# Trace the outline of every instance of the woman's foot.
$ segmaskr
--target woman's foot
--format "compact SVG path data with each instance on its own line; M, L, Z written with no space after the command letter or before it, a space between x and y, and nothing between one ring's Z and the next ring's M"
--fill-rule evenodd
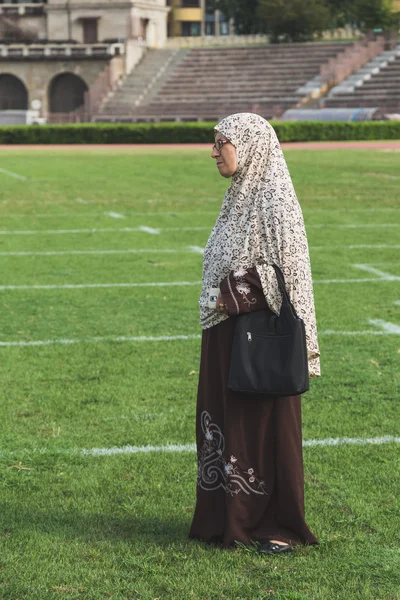
M287 553L293 550L292 546L286 543L280 541L273 540L265 542L259 549L258 552L262 554L276 554Z

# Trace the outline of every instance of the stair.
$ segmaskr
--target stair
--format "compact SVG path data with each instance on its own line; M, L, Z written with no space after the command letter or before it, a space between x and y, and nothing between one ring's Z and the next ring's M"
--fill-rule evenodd
M136 113L137 107L145 103L149 103L186 55L187 51L178 49L159 50L157 49L149 49L140 62L135 68L125 79L122 85L116 89L114 93L108 97L99 110L99 114L104 115L130 115Z

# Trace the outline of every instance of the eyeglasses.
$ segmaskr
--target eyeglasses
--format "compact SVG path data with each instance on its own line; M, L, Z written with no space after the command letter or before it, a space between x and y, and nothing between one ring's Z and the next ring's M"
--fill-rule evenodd
M229 140L219 139L218 142L217 140L213 146L213 150L214 150L219 153L221 152L221 150L225 144L230 143Z

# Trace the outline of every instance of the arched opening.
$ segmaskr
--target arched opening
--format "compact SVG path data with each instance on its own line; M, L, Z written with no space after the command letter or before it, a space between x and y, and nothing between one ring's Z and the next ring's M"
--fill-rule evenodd
M28 110L28 93L26 88L22 81L16 76L8 74L0 74L0 110Z
M51 113L69 113L80 107L84 104L84 93L88 91L88 87L84 81L77 75L70 73L63 73L53 78L49 88L49 105Z

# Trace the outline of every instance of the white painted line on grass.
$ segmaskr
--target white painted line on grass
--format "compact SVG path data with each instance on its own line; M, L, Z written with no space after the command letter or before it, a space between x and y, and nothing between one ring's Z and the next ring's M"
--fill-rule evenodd
M43 290L66 289L114 288L125 288L148 287L153 287L194 286L201 285L201 281L188 282L186 281L177 281L173 282L164 282L130 283L104 283L82 284L69 284L29 285L6 285L0 286L0 291L29 290Z
M0 347L22 347L58 345L68 345L86 343L107 343L146 342L176 341L178 340L182 341L200 339L202 335L198 334L194 334L192 335L158 336L159 337L145 336L141 336L131 337L127 336L107 337L99 337L83 339L59 339L47 340L25 341L15 341L5 342L0 341Z
M354 267L369 273L376 275L381 279L386 281L391 280L397 281L400 280L400 277L391 275L392 274L387 273L375 268L368 264L353 264Z
M127 445L122 447L100 448L85 449L81 450L81 454L85 456L112 456L132 454L143 454L154 453L173 452L175 453L196 452L196 444L169 444L167 445L158 445L135 446ZM400 444L400 437L388 436L364 438L332 438L303 440L303 447L339 446L352 445L360 446L377 445L381 445L391 443Z
M196 452L196 444L176 445L170 444L172 445L151 446L153 445L143 446L130 446L107 448L103 448L83 449L80 454L87 456L110 456L128 454L148 453L171 452L175 452L179 453L184 452Z
M75 229L69 229L63 230L59 229L53 230L9 230L11 231L4 230L0 230L0 235L52 235L61 234L102 233L120 233L143 232L156 235L160 234L163 231L190 231L211 230L211 227L184 227L162 228L152 228L145 226L140 226L136 227L114 228L97 228Z
M159 228L152 228L145 226L141 226L137 229L139 230L153 235L159 235L161 231Z
M333 249L400 249L400 244L389 245L387 244L361 244L357 245L336 245L314 246L309 246L310 250L326 250L330 251Z
M161 229L161 231L201 231L206 230L211 231L212 227L213 226L205 226L191 227L187 226L189 227L166 227Z
M27 177L20 175L17 173L0 168L0 173L2 173L14 178L22 181L26 181L27 179Z
M354 336L361 335L400 335L400 327L392 323L382 320L369 319L368 323L373 326L379 328L379 331L374 330L366 331L348 331L326 330L319 331L319 335L350 335Z
M131 228L127 227L125 228L97 228L75 229L68 229L64 230L60 229L52 230L9 230L11 231L4 230L0 230L0 235L53 235L62 234L101 233L112 233L116 232L121 233L130 233L132 232L145 231L139 227L135 227Z
M43 218L68 217L77 218L82 216L89 217L110 216L111 212L100 211L102 212L91 211L93 212L75 212L53 213L7 213L0 216L3 218L17 218L19 219L32 217L37 218ZM128 212L121 216L125 218L148 217L171 217L176 218L185 215L189 215L193 217L200 215L212 215L215 217L219 216L217 211L194 211L160 211L158 212ZM116 215L120 213L112 213ZM86 201L85 204L89 204Z
M368 322L372 325L376 326L381 328L383 332L387 334L391 334L400 335L400 326L394 324L380 319L370 319Z
M33 285L0 285L0 291L36 290L86 289L95 288L132 288L149 287L194 286L201 285L202 281L174 281L172 282L167 282L119 283L103 283L81 284L55 284ZM371 282L375 283L400 281L400 277L391 276L387 278L345 279L319 280L314 280L313 284L362 283Z
M76 255L108 255L121 254L154 253L158 254L167 253L190 253L192 252L185 248L179 249L163 249L147 248L145 249L108 250L79 250L57 251L20 251L0 252L0 256L53 256Z
M204 252L204 248L203 248L199 246L188 246L188 249L195 253L198 253L202 255Z
M143 336L129 337L125 336L109 337L101 337L77 339L63 339L24 341L0 341L0 347L18 347L45 346L58 344L65 345L85 343L99 343L116 342L120 343L129 342L151 342L185 340L193 340L201 338L201 334L191 334L187 335L163 336ZM319 331L319 335L349 335L353 336L366 335L400 335L400 327L394 324L380 320L369 320L370 324L381 329L378 331L374 330L360 331L347 331L325 330Z
M318 440L319 439L303 440L303 447L329 446L358 445L380 445L390 443L400 444L400 437L388 436L365 438L330 438Z
M86 205L90 203L89 202L81 198L76 198L75 201L76 202L80 204Z
M310 208L304 207L302 212L306 214L313 213L356 213L360 212L364 213L387 212L395 212L400 210L400 208L396 207L385 207L363 208L342 209L326 208ZM374 199L379 201L382 199ZM369 200L373 200L370 197Z
M346 284L351 283L370 283L396 281L400 281L400 277L390 276L388 277L371 278L349 279L341 279L319 280L313 280L313 284L335 284L342 283Z
M387 228L396 228L400 226L400 224L396 223L384 224L380 223L358 224L341 224L327 223L325 224L310 224L306 225L306 228L326 228L330 227L337 228L352 228L350 229L359 228L374 228L378 227Z
M126 217L122 214L114 212L104 212L105 215L115 219L125 219Z

